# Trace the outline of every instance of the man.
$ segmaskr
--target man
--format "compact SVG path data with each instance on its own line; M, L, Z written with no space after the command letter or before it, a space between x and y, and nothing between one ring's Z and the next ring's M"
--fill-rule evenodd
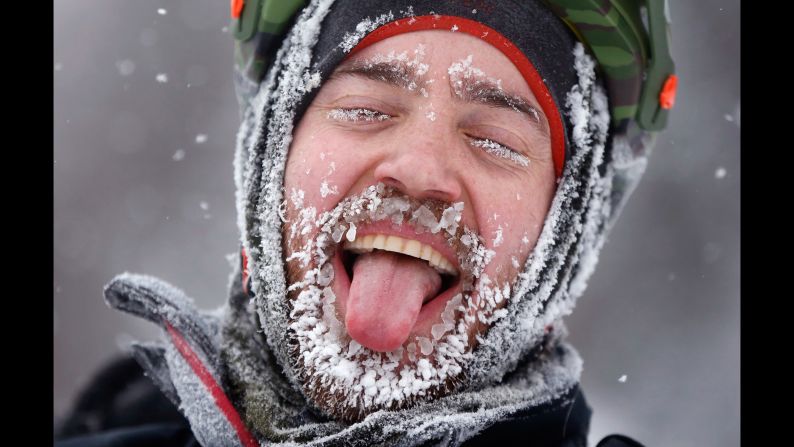
M124 274L107 285L106 300L115 307L147 318L164 328L167 343L134 346L135 357L166 397L178 407L201 445L309 444L314 445L466 445L498 441L518 445L586 445L590 411L578 386L582 360L564 340L563 316L569 314L594 267L605 236L643 170L650 145L646 131L662 127L675 90L671 63L665 64L666 47L656 39L602 34L642 28L639 12L589 6L587 2L363 2L320 0L307 5L256 1L232 2L237 48L237 85L243 119L234 160L242 259L227 305L213 313L199 313L181 291L151 277ZM122 436L152 445L164 436L182 441L186 435L161 428ZM650 2L646 19L652 28L665 25L661 3ZM625 437L611 436L598 445L638 445ZM582 42L603 50L597 62ZM649 51L656 56L653 69L646 59Z

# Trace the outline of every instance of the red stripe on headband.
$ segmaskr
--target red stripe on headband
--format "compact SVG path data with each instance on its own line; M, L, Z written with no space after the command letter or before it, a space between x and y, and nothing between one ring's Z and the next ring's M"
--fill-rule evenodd
M508 39L497 31L479 22L461 17L438 15L430 15L405 18L384 24L367 35L350 51L349 56L375 43L396 35L410 32L428 30L451 30L453 26L459 31L476 37L490 44L504 54L514 65L519 71L537 99L541 108L549 122L552 153L556 174L558 178L562 175L565 159L565 148L564 127L556 104L547 87L533 65L520 49Z

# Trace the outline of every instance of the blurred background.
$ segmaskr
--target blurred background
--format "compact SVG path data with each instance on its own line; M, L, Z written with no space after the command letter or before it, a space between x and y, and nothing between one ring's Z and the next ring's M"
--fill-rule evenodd
M232 156L239 117L232 84L232 37L228 30L229 1L191 0L54 0L54 14L54 419L59 420L94 371L129 339L157 339L154 325L109 309L102 300L102 287L116 274L126 271L156 275L184 289L203 308L219 307L225 299L231 266L226 256L238 252L232 173ZM584 358L583 388L593 410L590 444L613 432L626 434L649 446L739 446L739 190L740 181L739 0L670 1L673 55L679 79L677 102L666 132L660 135L646 173L602 251L600 263L569 322L570 339Z

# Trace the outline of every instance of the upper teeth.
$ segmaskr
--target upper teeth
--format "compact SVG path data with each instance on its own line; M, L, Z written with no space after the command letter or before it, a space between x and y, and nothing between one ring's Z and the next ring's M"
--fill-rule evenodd
M430 246L415 240L407 239L392 235L372 234L356 238L355 240L346 243L345 249L358 253L370 252L374 249L378 249L395 252L422 259L427 261L435 269L444 274L457 275L457 272L450 262L436 250Z

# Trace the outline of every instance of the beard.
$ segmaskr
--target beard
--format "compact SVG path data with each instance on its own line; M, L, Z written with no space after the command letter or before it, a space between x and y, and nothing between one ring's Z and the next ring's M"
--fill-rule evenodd
M354 423L374 411L403 409L459 390L465 382L466 367L480 334L507 312L502 308L510 293L510 286L497 287L483 272L495 253L487 249L481 236L460 223L464 203L451 204L433 200L416 200L378 183L358 195L345 198L333 209L319 215L314 207L303 205L303 192L293 190L285 209L286 218L283 228L284 251L286 255L289 307L289 327L286 335L290 360L299 376L302 389L310 404L337 420ZM340 264L336 259L343 259L347 271L355 255L342 251L345 238L355 240L356 227L386 219L397 225L407 223L420 232L441 233L454 250L460 266L459 277L460 292L447 302L439 322L433 325L430 337L411 336L399 347L389 352L378 352L363 346L349 336L336 311L336 296L331 286Z

